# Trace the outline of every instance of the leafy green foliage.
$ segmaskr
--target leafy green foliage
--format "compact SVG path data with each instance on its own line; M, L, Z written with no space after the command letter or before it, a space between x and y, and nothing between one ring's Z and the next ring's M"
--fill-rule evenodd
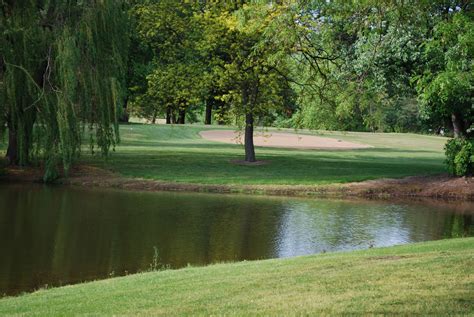
M246 5L242 4L229 7L218 3L186 3L177 4L165 1L145 3L135 6L133 11L137 20L137 28L141 38L153 51L152 68L147 76L147 89L145 93L136 97L132 104L135 113L143 117L155 119L158 114L166 113L168 122L176 122L174 116L178 113L178 123L184 123L184 113L206 103L212 107L219 122L236 121L240 126L244 125L242 116L254 116L264 121L272 117L272 114L286 106L291 106L292 91L282 74L290 73L286 67L285 48L277 38L279 34L275 28L281 26L275 22L282 14L282 6L275 4L269 4L264 1Z
M474 109L473 105L474 97L474 71L473 67L474 47L474 22L471 17L458 11L451 18L436 25L433 37L425 43L424 57L426 61L426 68L421 76L416 77L423 114L428 118L437 117L443 120L453 120L454 128L456 136L465 135L474 118Z
M66 0L44 1L2 1L0 51L0 127L8 126L11 148L17 147L13 163L26 164L34 160L46 165L46 179L54 178L58 164L67 171L80 150L82 132L89 130L92 150L97 145L105 156L118 141L117 121L124 98L128 101L127 112L154 121L165 114L170 123L184 123L184 118L195 120L204 107L211 110L219 123L235 123L242 128L257 125L274 125L296 128L402 132L453 127L456 135L469 135L474 122L473 87L474 26L471 2L436 0L404 3L374 0L350 2L344 0L266 1L204 1L112 0L71 2ZM126 84L128 92L121 89Z
M202 31L199 21L194 15L196 8L193 4L187 2L178 4L168 1L137 4L132 10L132 14L136 21L136 27L140 41L150 50L151 59L144 75L146 82L146 87L141 94L137 94L131 101L131 113L154 121L158 115L166 113L176 121L176 115L180 116L184 124L184 113L191 108L193 104L199 103L202 99L202 93L204 86L206 74L204 65L198 49L199 42Z
M300 127L320 129L365 130L376 131L419 131L423 129L445 127L450 128L453 111L464 132L472 123L472 55L473 30L472 23L471 4L464 1L441 1L423 1L402 4L389 1L364 1L360 2L334 1L302 1L299 7L302 13L301 25L310 27L310 38L316 39L317 43L305 43L304 47L319 47L318 52L336 52L332 65L316 64L319 72L309 76L310 67L301 68L299 79L310 84L314 89L299 89L300 107L295 123ZM309 18L305 18L304 12L309 12Z
M411 73L415 70L420 57L419 39L423 37L423 30L415 27L413 19L405 13L414 8L409 4L401 7L393 3L368 1L349 4L341 0L323 4L317 1L302 3L302 9L312 12L318 7L322 8L317 15L312 14L308 23L313 26L310 30L318 29L317 35L310 34L317 42L306 44L305 47L318 47L317 52L333 52L325 57L333 63L317 64L319 72L312 75L305 74L311 69L303 69L301 78L308 77L310 86L316 86L316 93L305 95L299 92L301 109L298 114L300 127L320 129L363 130L380 131L412 131L417 129L419 122L417 107L413 107L414 91L410 84Z
M7 154L12 164L26 165L34 160L45 164L45 181L52 180L57 174L57 166L61 165L66 173L80 152L82 133L87 128L91 133L91 148L95 143L105 156L118 141L119 133L117 124L123 93L121 88L125 80L126 58L128 48L127 33L127 18L123 1L106 0L102 1L74 2L58 0L54 1L20 1L2 3L0 30L2 34L0 49L1 70L0 75L1 116L8 127L10 144Z
M474 171L474 151L473 140L460 139L456 138L447 142L445 146L446 161L445 161L449 172L454 175L459 176L464 176L471 175Z

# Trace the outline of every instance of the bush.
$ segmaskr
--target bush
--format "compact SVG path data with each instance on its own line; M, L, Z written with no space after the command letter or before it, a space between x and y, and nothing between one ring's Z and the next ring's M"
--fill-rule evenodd
M453 139L448 141L445 147L446 162L448 170L451 174L458 176L462 176L471 175L474 171L474 151L473 140L459 139Z

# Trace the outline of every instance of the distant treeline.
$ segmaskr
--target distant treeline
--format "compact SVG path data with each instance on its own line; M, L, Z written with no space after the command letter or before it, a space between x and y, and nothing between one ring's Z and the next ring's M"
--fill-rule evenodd
M200 1L183 3L164 1L138 1L130 11L132 34L128 83L129 92L128 113L154 121L159 117L166 117L168 123L200 122L241 123L241 116L252 111L258 124L282 127L340 130L466 134L473 123L473 70L472 65L474 34L472 4L468 1L322 1ZM243 105L247 96L252 106Z

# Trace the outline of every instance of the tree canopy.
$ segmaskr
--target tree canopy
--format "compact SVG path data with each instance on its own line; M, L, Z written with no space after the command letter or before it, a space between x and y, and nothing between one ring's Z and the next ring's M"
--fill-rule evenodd
M79 1L60 0L52 1L2 1L0 15L0 105L1 109L2 131L8 128L9 142L7 157L11 164L25 165L34 162L45 165L45 180L55 178L60 164L66 173L80 151L84 130L90 131L90 144L98 146L105 156L111 146L115 145L119 138L117 122L123 96L128 46L128 19L124 1L111 0Z
M432 37L424 45L424 56L426 67L418 78L418 86L422 110L428 118L439 118L444 120L451 118L455 136L465 136L468 129L474 121L474 71L473 67L474 45L474 21L467 16L460 12L455 12L453 17L436 25Z
M258 125L299 128L370 131L422 132L451 130L456 137L471 137L474 119L473 88L474 14L469 0L399 1L292 0L214 1L104 0L84 1L59 0L49 1L5 1L1 2L0 93L0 128L9 134L8 160L13 164L37 162L46 166L46 179L53 178L60 164L66 172L80 151L85 132L89 136L91 147L98 146L104 155L118 142L117 120L125 107L128 113L153 121L166 116L166 122L179 124L199 120L202 111L206 125L213 121L236 124L245 131L245 161L256 161L253 143L253 128Z

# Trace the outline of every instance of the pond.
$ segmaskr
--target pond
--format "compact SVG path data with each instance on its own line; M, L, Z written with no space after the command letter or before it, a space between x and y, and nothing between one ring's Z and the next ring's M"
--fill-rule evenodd
M454 237L474 235L474 207L473 203L409 202L351 201L233 195L174 193L149 193L19 184L2 184L0 188L0 295L13 295L41 288L75 283L167 267L172 268L221 262L288 257L334 251L362 249Z

